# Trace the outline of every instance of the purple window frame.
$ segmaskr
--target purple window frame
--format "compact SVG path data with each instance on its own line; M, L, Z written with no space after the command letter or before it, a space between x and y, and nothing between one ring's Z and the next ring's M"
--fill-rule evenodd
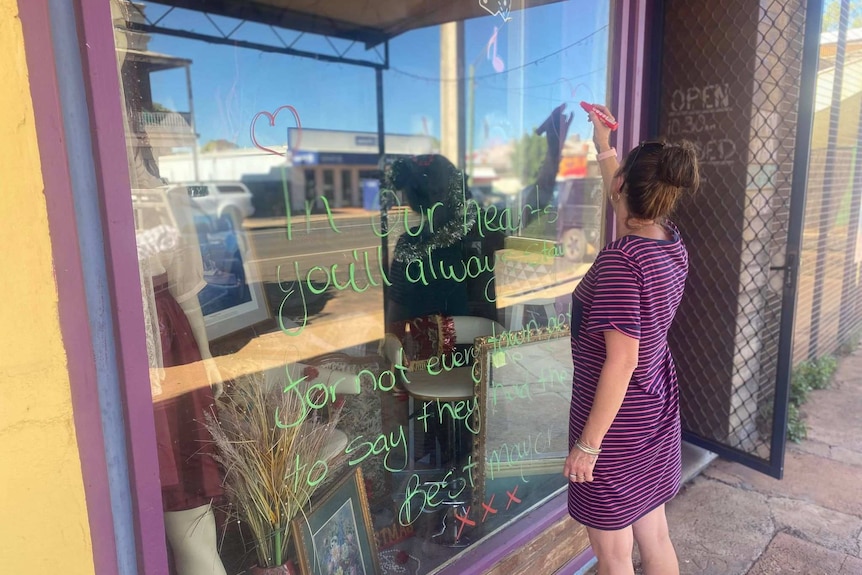
M139 571L148 575L167 575L168 569L152 410L134 408L151 402L143 326L143 312L141 298L121 296L140 293L132 208L122 190L129 190L129 176L112 24L108 0L75 0L80 41L105 235L105 252L113 305L128 438L128 453ZM85 484L97 575L117 573L111 511L107 496L108 484L90 339L81 332L89 333L81 266L73 265L57 271L61 326L68 354L76 426ZM18 6L24 23L29 69L42 72L30 75L55 261L76 262L81 260L74 221L69 221L73 200L63 144L62 123L46 2L21 0ZM648 29L646 18L655 0L613 0L612 62L619 62L611 79L612 101L621 124L616 145L622 150L632 148L640 139L646 121L641 106L645 92L645 46ZM443 569L440 573L480 574L566 516L565 494L559 495L520 519L516 538L511 531L492 535L488 540L468 550L457 563ZM570 566L582 563L582 558L574 558Z
M129 199L130 184L120 88L110 7L106 0L77 0L76 9L84 77L88 100L96 175L99 187L104 230L105 253L114 318L128 445L128 460L139 574L168 575L168 568L153 410L140 408L152 404L143 318L133 213Z
M64 128L47 2L19 0L18 13L21 20L44 190L58 297L59 325L66 354L75 429L81 467L93 553L94 569L101 575L117 574L116 550L113 518L109 494L109 484L96 379L96 370L87 307L83 270L77 263L81 261L76 223L68 214L74 214L74 200L66 153Z

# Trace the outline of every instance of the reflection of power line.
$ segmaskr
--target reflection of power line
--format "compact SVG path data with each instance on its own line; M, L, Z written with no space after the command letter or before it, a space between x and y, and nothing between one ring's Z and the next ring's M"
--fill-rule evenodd
M526 95L524 91L526 90L550 87L574 80L586 77L591 76L597 73L606 71L606 67L607 66L595 69L589 72L568 77L562 77L554 81L542 84L523 86L517 89L501 88L493 86L487 83L478 84L478 86L483 88L506 92L511 92Z
M477 84L475 89L480 90L489 90L504 93L508 95L517 95L529 100L548 102L559 104L562 98L554 97L543 96L528 92L527 90L550 87L561 84L566 81L591 75L605 71L605 67L583 74L573 76L569 78L561 78L553 82L538 85L526 86L519 88L504 88L491 85L487 83Z
M559 97L542 96L530 93L522 92L514 90L507 90L500 88L496 88L485 86L484 85L484 89L487 89L501 92L512 93L518 94L526 99L550 102L554 102L557 104L561 103L562 99Z
M570 49L583 44L587 42L595 36L609 28L607 24L589 34L574 42L555 51L538 58L517 66L510 67L501 72L497 72L474 76L474 80L489 79L515 71L526 68L532 65L538 65L548 59L558 55ZM398 74L415 79L433 82L457 82L467 79L463 77L444 78L424 76L394 67L390 67L389 70Z

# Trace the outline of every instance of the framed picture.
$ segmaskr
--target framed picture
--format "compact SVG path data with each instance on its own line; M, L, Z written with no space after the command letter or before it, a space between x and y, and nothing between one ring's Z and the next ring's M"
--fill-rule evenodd
M567 484L561 473L568 452L568 426L572 389L573 366L571 359L570 326L562 325L554 329L547 328L506 334L497 338L487 337L476 340L476 395L479 408L474 411L474 428L481 430L473 439L472 460L478 464L474 472L473 506L478 509L494 491L496 485L519 479L525 482L530 478L531 486L544 496ZM540 489L538 476L551 478Z
M185 185L192 202L194 226L201 252L205 285L198 295L209 340L214 340L268 319L269 313L260 281L254 279L259 275L252 267L253 253L249 236L242 226L242 216L217 216L214 205L207 204L218 185ZM198 190L206 190L208 195Z
M302 575L327 575L337 573L345 575L381 575L361 469L357 466L353 471L340 480L318 501L312 506L312 510L304 517L297 517L292 524L292 532Z
M146 230L156 227L164 227L178 234L177 249L185 249L188 245L200 250L200 259L183 255L184 268L193 270L199 265L202 272L202 281L197 294L205 324L208 339L212 341L268 319L270 315L256 267L250 234L243 227L242 222L251 205L250 192L230 197L246 198L249 207L244 211L225 207L225 213L218 215L217 205L211 202L217 190L239 187L226 184L208 184L190 185L174 184L151 189L132 189L132 201L135 214L136 230Z

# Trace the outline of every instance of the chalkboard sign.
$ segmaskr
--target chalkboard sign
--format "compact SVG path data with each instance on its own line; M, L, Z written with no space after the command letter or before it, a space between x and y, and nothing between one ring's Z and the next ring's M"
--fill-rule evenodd
M670 0L666 3L664 29L674 31L663 36L662 78L659 132L671 141L690 140L698 150L702 181L700 190L682 199L674 217L690 252L690 271L687 291L670 334L670 341L680 371L683 424L707 436L720 435L726 427L726 419L720 416L711 421L698 410L703 395L711 396L715 412L728 412L731 395L729 384L733 363L736 316L726 311L736 309L739 280L750 120L756 53L754 39L757 33L758 5L738 0L715 5L699 1ZM692 338L692 330L698 328L713 343L708 354Z

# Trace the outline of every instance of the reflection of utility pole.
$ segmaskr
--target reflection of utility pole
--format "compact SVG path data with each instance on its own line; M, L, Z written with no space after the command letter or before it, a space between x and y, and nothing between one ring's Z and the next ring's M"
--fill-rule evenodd
M475 73L476 67L481 59L489 56L490 41L483 46L468 68L466 77L463 70L464 58L464 31L463 22L441 24L441 63L440 72L441 82L441 149L440 153L470 173L473 167L475 120ZM463 106L464 82L465 76L467 80L467 106ZM502 61L495 57L494 62L495 70L502 71ZM497 28L491 40L496 42Z
M466 172L472 175L473 163L474 129L475 97L475 61L469 65L468 76L468 95L466 137Z
M185 66L185 73L187 85L187 91L189 103L189 122L193 137L192 151L193 161L193 171L194 181L199 181L199 169L198 146L198 136L196 130L195 114L194 109L191 78L190 73L190 67L187 63Z
M468 71L468 85L467 92L468 96L467 119L466 170L468 174L472 173L474 151L475 113L475 70L476 66L484 54L486 58L491 59L490 51L493 46L493 67L499 73L504 71L504 65L502 59L498 58L497 53L497 40L499 30L495 27L494 32L490 39L469 66Z
M464 136L465 132L464 105L464 22L452 22L440 25L440 153L460 168L464 168L465 148Z

